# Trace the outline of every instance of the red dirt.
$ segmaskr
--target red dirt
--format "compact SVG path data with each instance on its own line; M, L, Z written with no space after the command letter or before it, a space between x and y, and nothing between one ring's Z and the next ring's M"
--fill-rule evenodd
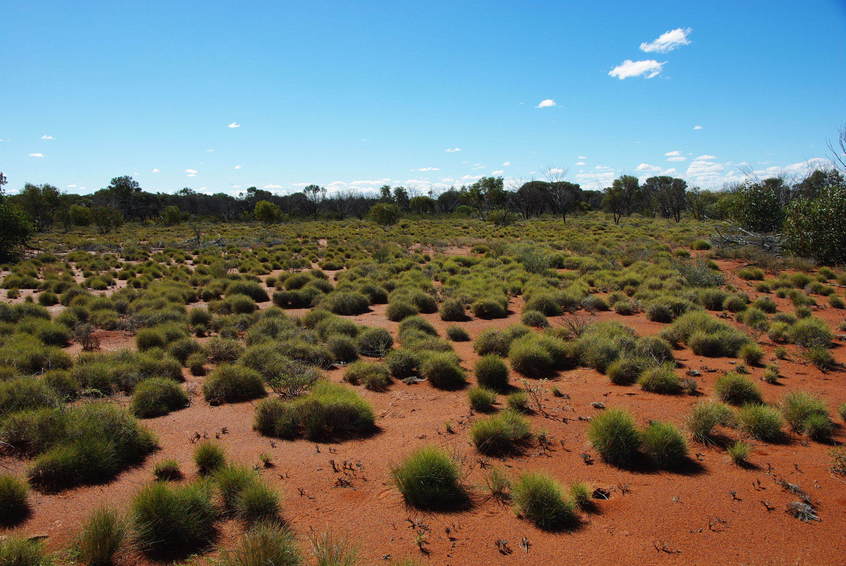
M363 564L387 563L384 558L416 557L424 564L466 566L485 563L504 564L843 564L846 553L846 489L843 481L828 472L830 447L794 436L784 445L755 443L748 469L733 465L722 449L690 442L691 456L701 468L687 473L625 471L603 464L586 441L587 419L597 413L591 402L630 409L641 424L655 418L681 426L699 397L650 394L635 387L616 386L592 369L565 371L552 381L527 381L542 388L545 415L530 416L534 432L545 431L551 440L548 451L533 445L524 455L500 460L480 456L469 442L469 427L475 419L464 392L442 392L424 383L409 386L398 381L382 394L356 388L373 404L381 432L367 439L320 445L305 441L273 441L252 431L253 403L211 407L195 394L190 408L143 422L160 437L161 450L140 467L126 472L109 485L79 488L56 495L32 494L33 516L15 531L26 534L45 534L52 549L68 546L91 509L103 503L126 510L134 493L151 478L154 463L168 457L178 461L190 480L194 475L192 436L219 437L230 458L245 464L258 464L260 452L271 455L275 466L260 472L283 496L284 516L306 547L309 533L329 530L345 536L360 550ZM523 470L544 470L565 485L581 480L609 490L612 495L572 533L546 533L516 516L512 509L484 496L483 466L498 465L513 476ZM474 497L471 510L453 513L425 513L407 508L390 480L390 466L424 442L446 447L460 457ZM846 401L842 371L824 374L801 360L790 346L790 360L779 361L784 385L759 384L767 401L774 402L793 389L820 393L833 409ZM716 378L734 365L735 360L704 358L682 349L675 354L684 368L701 370L700 390L710 397ZM776 485L777 477L801 486L817 503L822 522L803 523L785 513L785 506L798 498ZM460 323L474 339L484 329L518 323L521 301L515 299L508 319ZM657 333L664 325L647 321L643 315L625 317L603 312L596 319L616 318L642 334ZM398 325L384 318L384 304L353 320L395 331ZM453 344L470 376L476 357L470 342ZM230 546L242 528L230 520L223 526L219 544ZM128 345L125 338L109 332L101 337L104 348ZM427 557L417 549L415 525L425 524ZM843 317L828 307L815 314L833 324ZM26 463L3 457L0 464L22 473ZM332 463L352 462L355 473L334 472ZM436 315L423 315L442 333L448 325ZM514 554L501 555L495 543L504 539ZM186 374L189 390L196 390L203 380ZM846 347L832 350L838 362L846 362ZM764 336L761 341L771 362L773 345ZM736 262L719 262L727 274L738 267ZM342 368L328 372L332 380L341 381ZM145 564L142 557L130 556L125 564ZM555 397L550 392L553 385L570 398ZM352 487L335 487L339 477L348 480ZM758 379L764 368L751 368L751 378ZM841 426L834 437L840 442L846 440ZM592 454L594 463L588 466L581 455ZM747 289L746 282L731 280L735 285ZM528 551L520 546L525 536Z

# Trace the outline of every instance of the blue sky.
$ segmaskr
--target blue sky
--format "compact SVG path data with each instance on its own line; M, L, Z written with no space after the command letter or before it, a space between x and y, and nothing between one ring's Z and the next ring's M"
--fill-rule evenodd
M827 157L826 143L846 119L846 1L640 2L213 2L5 2L0 5L0 164L14 193L26 182L53 184L68 192L90 192L106 185L111 177L129 173L147 189L171 192L187 186L205 192L239 192L252 185L287 193L314 182L335 190L372 190L384 183L409 186L422 193L468 183L483 175L503 175L511 186L557 168L586 188L603 187L619 174L682 176L693 184L713 188L748 174L800 174Z

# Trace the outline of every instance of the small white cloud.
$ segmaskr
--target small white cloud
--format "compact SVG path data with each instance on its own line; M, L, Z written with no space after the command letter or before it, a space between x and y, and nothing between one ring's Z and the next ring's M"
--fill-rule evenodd
M645 52L651 52L666 53L682 46L689 45L691 42L688 37L692 32L692 28L677 28L666 32L661 35L655 40L651 42L645 42L640 44L640 49Z
M282 186L277 184L266 184L268 185L264 185L262 188L267 190L276 189L282 189Z
M429 172L440 171L440 169L436 167L425 167L421 168L413 169L410 171L423 172Z
M560 175L565 174L566 170L562 168L550 168L547 172L553 175Z
M697 157L696 160L712 160L717 159L717 157L712 155L706 154Z
M644 78L649 79L656 77L662 72L665 62L661 62L654 60L649 60L633 61L628 59L611 70L608 74L621 80L628 78L643 76Z
M500 176L504 174L505 173L504 170L495 170L491 172L491 175L498 176Z
M557 106L557 104L555 100L551 99L543 99L545 100L541 100L537 105L536 108L540 109L543 108L548 108Z
M76 184L68 184L67 187L73 189L73 188L77 188L79 186Z
M185 172L188 177L194 177L200 172L194 169L186 169Z
M678 149L673 151L667 152L664 154L668 161L675 162L685 161L687 157L684 157Z
M45 157L43 153L29 153L28 156L32 158L41 158Z
M579 161L574 165L579 166L585 166L586 164L587 163L583 161Z
M586 160L589 158L586 156L578 156L577 159L582 160Z
M702 130L703 128L703 126L699 125L694 125L693 128L694 131Z
M243 167L240 164L239 165L235 165L234 168L235 170L239 170Z
M153 168L151 172L154 173L159 173L160 171L161 170L157 168Z
M462 148L458 147L451 147L453 148L448 148L444 150L449 153L453 153L462 151Z
M511 162L510 161L506 161L504 162L503 162L502 166L505 167L511 166Z
M232 122L228 124L227 127L231 129L238 128L240 127L240 123L236 122Z
M649 171L660 170L660 168L650 164L646 163L640 163L636 168L637 171Z
M54 140L54 136L45 134L41 136L42 141L43 140L48 140L46 141Z

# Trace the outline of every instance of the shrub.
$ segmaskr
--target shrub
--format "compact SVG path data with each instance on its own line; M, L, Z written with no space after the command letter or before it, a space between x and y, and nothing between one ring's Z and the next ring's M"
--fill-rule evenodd
M832 355L828 349L821 347L812 347L803 352L803 357L816 367L822 371L827 371L832 369L837 365Z
M231 464L220 466L214 473L213 478L219 494L222 507L226 513L232 513L236 511L241 495L246 488L258 482L259 478L256 472L248 467Z
M410 303L400 300L390 302L387 308L386 313L387 318L392 321L397 322L404 320L404 319L418 314L418 309Z
M339 335L328 338L326 345L336 362L343 363L349 363L355 361L358 357L358 349L355 340L349 336Z
M829 348L833 335L824 322L817 318L810 317L800 319L790 328L789 333L790 341L800 346L807 348Z
M66 401L75 399L78 395L79 391L79 384L73 376L67 370L52 370L44 374L44 383L58 395L58 397Z
M454 354L445 352L443 353L433 353L427 356L421 365L420 375L428 380L434 388L449 390L460 389L466 385L466 377L463 369L459 366Z
M28 517L30 510L28 500L28 487L27 483L10 474L4 473L0 475L0 526L7 527L13 526L19 523Z
M718 396L721 400L727 403L738 406L750 403L758 403L762 402L761 394L757 386L749 379L739 374L730 372L717 379L715 383L715 389Z
M484 454L495 455L517 452L520 444L530 436L529 425L523 417L513 410L506 410L499 414L477 421L471 429L471 437L477 449Z
M251 400L265 396L266 392L261 375L254 370L243 366L233 365L222 365L215 369L205 381L203 388L204 397L211 404L231 403Z
M172 459L168 459L156 463L153 470L153 474L156 479L162 481L175 481L182 478L182 473L179 465L177 461Z
M711 249L711 245L707 240L699 239L692 242L691 247L694 250L707 250Z
M55 406L59 404L58 396L42 381L31 377L22 377L0 382L0 417L19 411Z
M509 385L509 374L508 369L503 361L497 355L486 355L478 359L475 365L475 374L478 384L482 387L497 391L504 391L508 389Z
M418 355L408 350L402 349L396 349L389 352L385 358L385 361L392 376L398 379L404 379L416 375L419 369L420 363L420 359Z
M513 486L512 493L514 504L519 513L543 530L553 531L572 526L578 521L573 502L563 497L561 488L555 481L545 474L528 472L521 475Z
M237 340L217 337L213 337L207 344L208 354L208 359L216 363L233 362L239 358L243 351L243 348Z
M728 406L718 402L704 401L694 406L692 411L687 420L687 427L690 431L694 439L700 442L708 443L713 440L712 436L714 427L721 425L728 425L732 423L732 413Z
M640 377L638 382L643 390L645 391L663 394L678 394L682 392L683 386L681 381L676 374L671 364L663 364L662 365L646 369Z
M762 269L755 267L744 267L737 271L737 275L741 278L747 280L763 280L765 275L764 271Z
M164 332L157 328L143 328L136 334L136 345L139 351L143 351L155 348L164 348L167 344L166 338Z
M696 354L714 357L721 356L735 356L742 345L749 341L749 337L742 333L702 311L692 311L682 315L674 321L671 327L662 332L662 337L671 343L686 343Z
M796 391L787 394L783 399L780 405L782 415L793 431L803 433L808 433L808 421L813 417L812 423L818 428L823 421L829 422L828 412L827 408L823 400L809 393Z
M391 473L394 482L408 504L417 508L433 510L452 507L466 499L466 495L460 483L458 465L446 452L436 446L424 446L411 453L401 464L392 468Z
M571 484L569 492L572 500L576 507L583 510L595 509L595 506L591 499L592 491L589 485L584 482L577 482L572 484Z
M34 538L26 538L19 536L8 536L0 540L0 565L7 566L53 566L54 562L45 553L42 541ZM0 254L6 250L0 249ZM4 241L1 245L5 245Z
M600 454L605 461L613 465L620 466L630 465L633 461L640 445L640 438L633 419L628 412L618 409L610 409L601 413L592 419L588 432L588 437L593 446Z
M462 321L467 319L465 311L465 306L463 302L457 299L448 299L444 301L439 310L441 320L446 321Z
M745 442L738 440L733 443L728 447L727 452L734 464L739 465L746 463L750 450L750 446Z
M468 390L468 397L471 408L476 411L481 412L488 412L493 411L496 400L496 392L480 387L473 387Z
M278 494L272 489L263 483L258 481L248 486L241 492L237 506L237 513L240 518L248 523L254 523L258 521L270 521L278 519L280 511L279 498Z
M359 352L363 355L370 357L383 357L389 352L393 345L393 338L387 330L380 328L366 328L358 335L357 342Z
M555 369L555 362L549 351L533 336L526 336L513 342L510 347L508 353L512 369L517 372L528 377L539 378L546 377L552 374Z
M84 524L77 543L80 561L89 566L111 566L127 535L127 526L125 521L113 510L106 508L99 508L92 512Z
M529 405L529 401L528 394L522 391L517 391L507 395L507 401L508 407L520 413L527 413L531 412Z
M473 313L477 318L486 319L504 318L508 316L507 306L500 301L488 299L479 299L470 306Z
M194 449L194 460L201 475L208 475L215 472L225 464L226 458L222 446L218 443L210 441L203 441Z
M334 314L351 316L366 313L369 309L369 300L365 295L355 292L336 291L326 296L321 306L325 307Z
M362 384L368 389L376 391L384 391L391 382L390 372L387 366L383 364L362 361L358 361L348 366L344 374L344 380L354 385Z
M782 426L783 422L780 414L777 409L760 404L750 404L741 408L739 412L738 417L742 430L754 438L766 442L778 442L783 439Z
M538 311L529 310L524 312L521 318L522 323L528 326L538 328L545 328L549 326L549 323L546 317Z
M293 534L282 526L271 523L263 522L256 525L243 535L235 549L221 552L220 566L299 566L302 562Z
M641 445L643 452L653 460L658 467L668 469L676 468L684 462L687 456L687 445L683 437L676 427L669 423L653 422L641 432Z
M455 342L465 342L470 340L468 333L462 328L458 326L452 325L454 326L449 326L446 330L447 337L451 340Z
M200 550L210 543L215 533L214 523L216 515L208 486L204 482L185 485L170 485L158 481L143 487L132 502L132 512L137 541L143 550L154 556L184 557L196 550Z
M150 418L168 414L172 411L182 409L188 405L188 398L181 386L172 380L164 378L151 378L143 381L137 385L133 394L129 410L138 418Z
M737 355L748 364L755 366L759 365L763 358L764 352L757 344L750 342L742 346Z
M640 358L627 357L616 360L607 367L606 372L611 382L617 385L631 385L637 381L645 366L648 365L646 360Z

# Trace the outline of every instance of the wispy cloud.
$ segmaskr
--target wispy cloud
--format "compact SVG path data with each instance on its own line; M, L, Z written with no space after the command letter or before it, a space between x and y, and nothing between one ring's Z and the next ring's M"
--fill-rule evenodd
M186 169L185 172L188 177L194 177L200 172L194 169Z
M156 168L154 168L150 171L153 173L160 173L160 169Z
M645 42L640 44L640 49L645 52L650 52L667 53L679 47L691 44L689 36L692 32L692 28L677 28L661 34L658 38L651 42Z
M462 148L458 147L451 147L444 150L449 153L453 153L462 151Z
M420 168L410 170L412 171L419 172L429 172L440 171L440 169L436 167L424 167Z
M505 171L500 169L501 170L495 170L491 172L491 175L496 176L500 176L504 175Z
M628 59L611 70L608 74L621 80L634 77L642 77L648 79L658 76L663 71L663 65L667 62L661 62L654 60L647 60L633 61Z
M50 140L54 140L54 137L51 135L43 134L40 139L50 141Z
M46 156L42 153L29 153L28 156L32 158L42 158Z
M240 123L236 122L232 122L228 124L227 127L231 129L238 128L240 127Z
M267 190L278 189L283 189L282 185L274 184L267 184L262 186L263 189Z
M703 128L703 126L699 125L694 125L692 129L695 131L702 130Z
M556 107L557 105L556 101L552 99L544 99L539 102L536 106L537 109Z
M506 161L502 163L502 166L505 167L511 166L511 162L510 161Z
M239 165L235 165L234 168L235 170L239 170L243 167L240 164Z
M675 162L685 161L686 157L682 155L680 151L674 150L664 154L668 161Z

